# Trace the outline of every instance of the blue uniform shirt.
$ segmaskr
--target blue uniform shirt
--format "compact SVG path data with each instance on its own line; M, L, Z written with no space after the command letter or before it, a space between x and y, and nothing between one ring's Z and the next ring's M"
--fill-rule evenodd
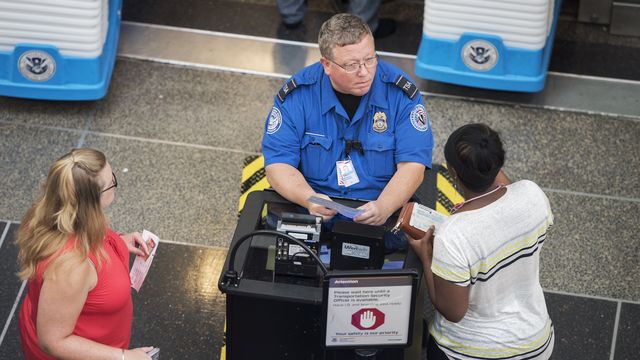
M353 119L349 119L320 63L310 65L293 76L275 98L273 108L266 121L262 147L266 166L276 163L285 163L299 169L314 191L328 195L367 200L376 200L396 171L396 164L400 162L417 162L431 168L433 138L428 117L420 94L413 84L400 81L400 85L395 85L400 75L409 78L399 68L379 60L370 91L362 97ZM347 158L345 152L346 140L360 140L364 153L352 148L349 155L359 179L358 183L347 187L338 185L336 162ZM407 93L410 88L416 92L412 99Z

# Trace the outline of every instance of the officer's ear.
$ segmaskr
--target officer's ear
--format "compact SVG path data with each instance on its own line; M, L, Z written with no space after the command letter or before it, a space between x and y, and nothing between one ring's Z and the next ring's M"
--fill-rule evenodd
M323 57L321 57L320 62L322 64L324 71L327 76L330 76L332 68L331 67L331 62L325 58Z

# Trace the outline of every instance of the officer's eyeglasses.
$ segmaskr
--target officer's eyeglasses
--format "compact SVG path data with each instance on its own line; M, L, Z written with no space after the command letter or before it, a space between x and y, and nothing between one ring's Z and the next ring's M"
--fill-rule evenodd
M354 73L359 70L361 66L365 66L365 68L369 69L374 67L377 63L378 59L378 55L377 54L372 57L366 59L362 62L358 63L359 62L350 63L345 65L341 65L336 62L332 60L327 58L327 60L343 69L348 73Z
M117 188L118 184L117 179L114 173L112 172L113 181L111 186L108 187L102 190L101 189L101 193L103 193L113 188Z

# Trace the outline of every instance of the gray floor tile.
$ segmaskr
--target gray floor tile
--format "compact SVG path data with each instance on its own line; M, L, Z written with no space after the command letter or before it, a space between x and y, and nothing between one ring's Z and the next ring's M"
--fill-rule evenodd
M0 219L19 221L36 197L40 186L46 177L49 168L55 160L77 145L80 136L80 132L70 131L59 131L14 124L0 124L0 183L0 213Z
M609 359L613 334L617 303L610 301L563 295L546 292L545 297L549 314L554 325L555 337L554 349L552 359L571 360L575 359L586 360L598 360Z
M18 228L18 224L12 224L0 249L0 290L0 323L3 327L10 314L22 284L22 281L15 275L18 270L18 266L17 259L18 249L14 242Z
M545 289L562 291L636 301L640 301L640 284L636 281L640 275L640 243L637 236L640 231L640 224L637 219L640 214L640 203L609 200L590 197L559 194L548 194L555 217L555 222L550 231L541 254L541 283Z
M151 269L139 293L133 292L134 306L131 346L141 346L152 345L161 348L161 359L217 359L220 354L220 348L223 342L225 315L225 296L218 291L217 284L220 271L225 259L226 251L217 249L171 244L164 244L159 247ZM162 331L147 331L150 329L162 329Z
M19 224L11 224L0 249L0 290L0 328L4 327L11 314L11 311L19 293L22 283L15 275L18 270L17 257L18 250L14 243ZM0 346L0 359L13 359L18 360L23 358L20 348L20 342L18 326L18 315L20 310L21 302L20 301L11 317L9 326ZM6 223L0 221L0 237L3 232ZM25 291L23 291L22 298L24 298Z
M14 274L18 271L17 256L18 250L14 243L19 224L11 224L0 250L0 290L0 323L0 327L4 327L11 314L10 324L0 346L0 359L7 359L18 360L24 358L20 349L20 340L18 326L18 316L20 309L22 300L19 302L13 314L10 313L19 293L22 283ZM2 234L3 228L6 224L0 222L0 234ZM21 297L23 300L26 293L26 288Z
M437 146L434 152L434 161L443 162L443 146L449 134L458 127L471 122L484 122L500 132L506 151L505 169L513 179L531 179L543 187L640 199L640 124L636 121L621 118L501 105L440 98L426 98L427 105Z
M115 201L108 209L112 225L115 229L125 232L147 229L157 234L162 239L191 243L224 246L228 246L237 218L237 202L239 195L241 168L244 155L225 151L206 150L91 135L86 140L86 146L97 148L105 152L118 178L119 184Z
M637 359L640 352L640 341L638 341L638 333L640 333L640 304L622 303L615 351L615 360L632 360Z
M275 95L284 80L256 76L188 69L154 63L119 59L114 74L109 94L92 125L92 130L103 132L236 149L249 152L259 151L264 122L269 112Z
M0 359L20 360L24 359L21 349L19 330L18 317L18 311L13 316L10 324L4 339L0 347ZM23 300L24 298L24 292L23 294Z
M77 129L83 129L90 120L94 118L99 102L93 102L89 101L85 102L77 101L66 102L62 101L48 101L0 97L0 120L5 121L24 123L35 125L41 125Z

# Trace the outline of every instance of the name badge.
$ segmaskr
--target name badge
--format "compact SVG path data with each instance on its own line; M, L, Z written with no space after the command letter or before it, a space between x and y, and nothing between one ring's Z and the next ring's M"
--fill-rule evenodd
M336 161L337 175L338 185L341 186L348 187L358 183L359 179L352 162L350 159L346 160Z

